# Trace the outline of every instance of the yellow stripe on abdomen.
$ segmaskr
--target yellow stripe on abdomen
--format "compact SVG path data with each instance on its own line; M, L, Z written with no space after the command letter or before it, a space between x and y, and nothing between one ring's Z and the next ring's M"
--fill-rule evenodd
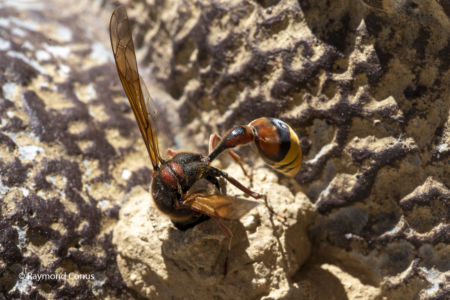
M297 174L300 169L302 160L302 154L300 146L300 142L298 137L296 133L294 132L290 126L286 124L288 126L290 134L290 145L289 150L285 157L281 161L277 162L267 161L266 159L266 163L279 172L291 177Z

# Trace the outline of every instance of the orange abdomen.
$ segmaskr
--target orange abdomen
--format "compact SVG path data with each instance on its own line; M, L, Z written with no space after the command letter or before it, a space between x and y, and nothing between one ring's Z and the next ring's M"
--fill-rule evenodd
M297 135L289 125L279 119L263 117L253 121L248 125L252 128L255 139L255 143L260 154L266 163L275 170L288 176L294 176L300 170L302 158L302 154L299 139Z

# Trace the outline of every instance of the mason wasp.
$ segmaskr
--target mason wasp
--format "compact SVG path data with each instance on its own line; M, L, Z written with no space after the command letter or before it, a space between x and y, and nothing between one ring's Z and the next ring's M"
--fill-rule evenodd
M113 12L110 22L110 35L112 48L119 77L137 121L140 131L148 152L153 168L150 194L157 208L163 213L168 216L176 227L181 230L185 230L209 218L214 219L218 224L228 239L228 252L231 247L232 231L223 224L222 219L238 219L258 203L225 195L220 192L219 178L223 178L251 197L257 199L263 196L250 190L228 174L210 165L213 160L223 152L227 152L236 162L240 163L239 157L230 148L254 142L260 154L267 164L276 170L289 176L295 175L299 170L301 165L302 155L297 135L287 123L275 118L259 118L246 125L235 126L226 132L223 138L216 134L210 136L209 149L210 153L206 156L198 153L168 151L171 158L166 160L161 157L152 114L148 110L153 108L151 97L138 71L136 56L129 23L125 7L119 6ZM228 258L227 254L225 265L225 274Z

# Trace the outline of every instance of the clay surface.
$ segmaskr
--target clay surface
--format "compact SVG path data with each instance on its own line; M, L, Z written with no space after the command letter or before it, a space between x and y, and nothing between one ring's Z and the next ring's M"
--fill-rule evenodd
M300 137L304 158L301 172L291 180L267 168L252 147L242 147L238 151L251 175L250 179L225 155L213 163L268 198L239 220L225 221L234 234L229 259L229 274L222 276L227 240L213 219L186 231L179 231L155 209L148 192L152 169L131 110L120 85L109 45L108 26L113 4L106 1L51 1L2 1L0 11L0 299L27 298L235 299L238 295L244 299L447 299L450 295L450 207L450 2L433 0L249 1L119 1L128 6L140 68L155 102L161 148L207 153L210 133L222 133L235 124L245 124L261 116L279 117L290 124ZM86 274L92 277L38 279L20 276L24 274ZM226 194L245 198L242 192L227 184Z

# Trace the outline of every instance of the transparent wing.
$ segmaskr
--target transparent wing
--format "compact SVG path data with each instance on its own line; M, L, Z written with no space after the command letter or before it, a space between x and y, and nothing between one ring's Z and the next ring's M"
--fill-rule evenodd
M142 77L140 75L140 83L142 90L144 99L145 107L146 105L148 119L152 125L152 130L154 137L155 135L156 142L157 142L159 141L157 140L158 134L158 128L156 120L157 112L156 106L154 102L151 97L147 87ZM157 143L157 144L158 158L159 156L159 144Z
M219 194L214 185L205 179L200 179L193 185L186 195L186 199L183 203L184 205L189 207L193 210L202 213L211 217L217 217L227 219L239 219L259 204L258 202L230 196Z
M202 213L211 217L217 217L225 219L239 219L247 213L256 206L259 204L256 202L224 195L197 195L197 194L188 201L185 201L185 205L189 207L193 210Z
M141 84L141 79L138 72L136 56L129 23L125 7L119 6L114 11L111 17L110 24L110 34L111 44L117 68L118 73L124 89L136 118L138 125L146 146L154 169L158 169L162 160L160 156L156 132L152 126L152 122L147 108L146 103L151 103L150 96L145 84Z

